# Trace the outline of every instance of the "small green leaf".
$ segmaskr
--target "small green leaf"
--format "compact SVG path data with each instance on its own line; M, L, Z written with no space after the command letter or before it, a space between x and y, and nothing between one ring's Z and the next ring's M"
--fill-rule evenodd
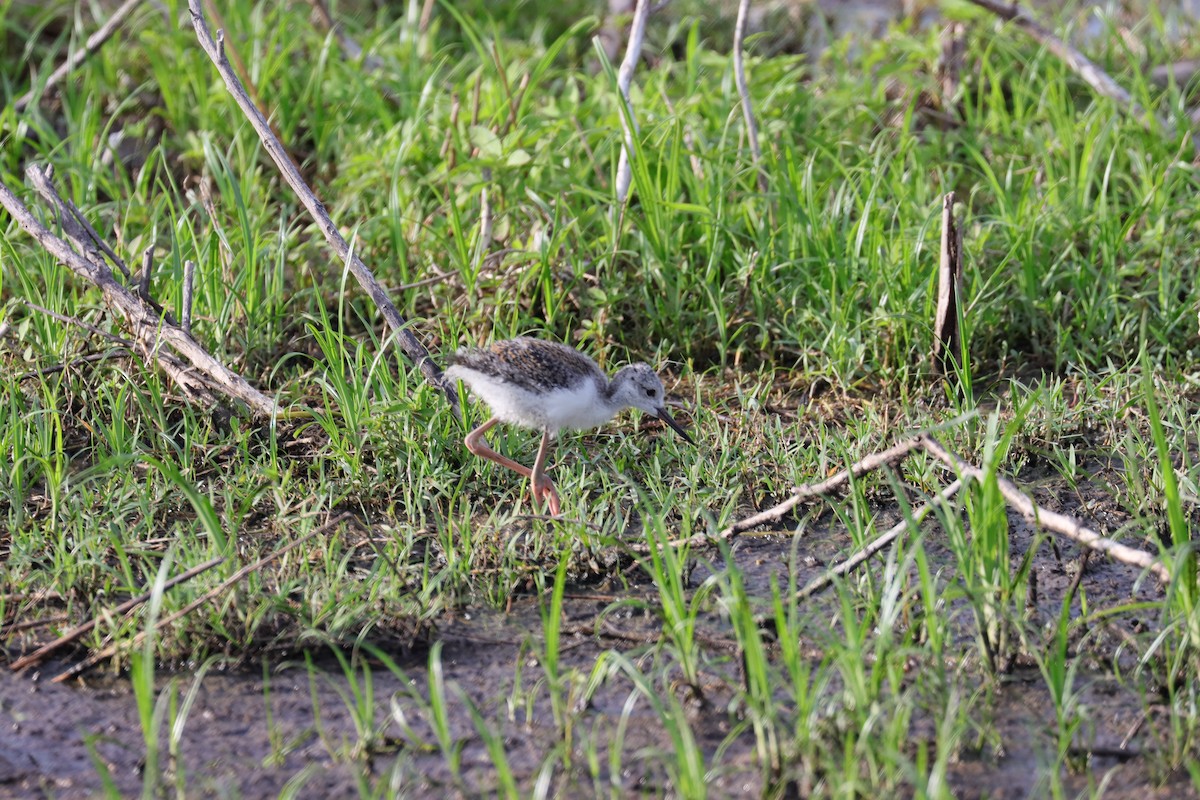
M532 157L525 149L517 149L509 154L506 160L506 165L510 167L518 167L527 164L532 161Z
M480 125L470 126L469 133L470 140L479 150L479 156L488 159L499 159L502 153L501 141L492 130Z

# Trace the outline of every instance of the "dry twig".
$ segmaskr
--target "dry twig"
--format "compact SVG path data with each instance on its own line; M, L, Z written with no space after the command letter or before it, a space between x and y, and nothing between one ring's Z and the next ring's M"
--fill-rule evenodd
M343 513L312 530L307 534L240 569L227 579L211 590L171 615L157 621L151 630L159 631L221 595L248 575L259 570L264 566L304 543L327 531L349 517L350 513ZM51 682L60 683L90 668L101 661L112 657L123 647L130 649L140 646L149 631L141 631L127 643L115 643L96 653L53 678Z
M22 299L20 302L25 306L30 309L50 317L56 320L70 325L74 325L124 348L130 349L134 348L134 343L129 340L94 326L78 318L59 313L27 300Z
M1192 80L1200 70L1200 59L1186 59L1175 62L1158 66L1151 70L1148 77L1152 83L1161 88L1165 88L1173 82L1182 88L1192 81Z
M192 311L194 295L194 278L196 266L195 261L189 259L184 262L184 279L182 299L181 327L186 334L191 335Z
M942 223L941 250L938 277L938 297L934 326L933 361L934 369L943 376L951 376L960 365L961 347L961 333L959 329L959 317L962 271L962 237L954 216L955 193L951 192L944 196Z
M132 355L132 351L125 346L111 348L103 352L82 356L65 363L61 363L27 371L16 378L19 383L36 377L39 378L65 371L69 369L118 357L124 357Z
M616 186L617 200L619 204L625 204L632 179L631 160L633 156L635 137L638 131L636 119L630 94L633 76L640 57L651 0L638 0L626 52L618 73L618 86L626 111L620 115L624 134L624 145L619 160Z
M98 615L88 622L78 626L60 637L12 663L9 669L15 672L20 671L39 662L52 653L88 633L105 617L115 617L125 614L150 599L154 593L152 589L123 603L111 610ZM163 584L164 591L188 580L224 562L225 557L217 557L184 572L170 579Z
M992 12L1004 20L1013 23L1058 58L1099 94L1112 100L1141 122L1146 123L1148 119L1154 119L1167 135L1173 135L1174 129L1170 123L1149 113L1138 104L1127 91L1100 67L1089 59L1084 54L1039 23L1033 15L1018 3L999 0L968 0L973 4Z
M193 26L200 44L213 62L231 94L255 130L268 153L275 162L281 173L315 221L338 258L348 269L378 308L395 337L401 349L416 365L427 381L442 390L455 415L461 417L457 388L443 379L442 372L433 361L428 351L411 330L371 271L349 245L297 168L257 107L250 99L225 55L222 32L218 31L216 39L211 34L198 0L188 0Z
M795 596L799 600L811 597L833 584L834 578L844 576L871 558L894 540L909 527L910 519L906 518L878 537L856 553L808 583ZM946 503L962 486L962 480L955 480L933 496L930 500L914 511L911 516L911 524L918 525L934 507Z
M51 73L41 88L42 96L58 85L61 81L101 47L116 31L125 20L142 4L143 0L126 0L86 41L83 47L73 53L57 68ZM34 89L32 88L14 102L15 110L22 113L34 99Z
M735 523L723 530L718 535L720 539L728 540L741 533L759 525L777 521L802 501L830 493L848 482L883 466L891 464L902 459L919 446L919 438L915 437L903 441L885 450L871 454L820 482L797 487L787 499L777 505ZM704 537L693 537L693 540L672 543L678 546L684 543L701 543Z
M334 18L328 8L325 0L308 0L318 21L324 29L333 33L345 58L353 62L361 62L362 69L368 73L378 72L384 69L385 63L380 57L373 55L364 55L364 50L354 37L347 33L343 25ZM399 95L386 85L380 85L381 93L390 101L399 105ZM420 29L424 32L424 23Z
M1088 528L1072 517L1045 509L1037 505L1014 484L997 474L998 489L1007 501L1029 522L1066 537L1087 548L1098 551L1118 561L1153 572L1164 584L1170 581L1170 574L1167 568L1149 553L1113 541ZM982 482L987 476L982 469L964 461L959 457L945 448L931 435L923 434L918 437L921 447L931 455L954 469L960 477L968 477Z
M760 192L766 193L768 189L767 177L761 166L761 151L758 139L758 127L754 114L745 74L743 51L746 22L750 5L749 0L740 0L735 27L733 47L733 62L737 88L739 95L753 162L757 175L757 180Z
M959 90L961 72L966 48L965 25L960 22L951 22L944 28L941 39L942 48L938 63L937 72L941 94L940 101L942 112L957 116L954 110Z

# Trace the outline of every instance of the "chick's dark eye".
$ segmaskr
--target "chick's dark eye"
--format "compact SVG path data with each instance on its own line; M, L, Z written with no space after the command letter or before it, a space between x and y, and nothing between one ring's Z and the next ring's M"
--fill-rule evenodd
M655 396L655 390L653 389L646 389L645 392L646 396L652 398Z

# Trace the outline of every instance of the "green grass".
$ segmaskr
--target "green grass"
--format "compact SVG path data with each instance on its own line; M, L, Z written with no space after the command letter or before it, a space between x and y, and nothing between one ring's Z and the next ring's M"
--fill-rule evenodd
M338 654L332 675L355 722L355 741L322 740L331 758L358 768L364 796L391 796L410 762L376 774L370 763L398 737L442 757L457 791L498 784L508 797L570 787L624 797L632 775L694 797L746 776L766 794L956 796L955 764L1000 752L1006 675L1023 669L1043 684L1055 757L1038 772L1039 787L1064 797L1079 791L1089 680L1115 678L1148 712L1143 761L1150 781L1199 783L1197 576L1191 533L1197 522L1198 184L1189 137L1147 127L1096 95L1045 50L956 4L948 12L970 19L960 125L941 130L924 111L922 93L937 96L938 31L902 26L879 40L840 41L818 58L768 52L770 35L751 40L748 70L770 191L758 193L722 30L680 12L652 25L632 97L640 127L629 208L612 213L622 114L613 76L597 62L591 4L438 4L425 32L412 14L353 4L334 11L384 69L370 74L346 59L297 4L226 4L226 44L244 60L270 119L329 212L441 364L457 345L530 333L577 345L609 367L641 359L663 368L669 393L685 402L697 448L627 418L596 433L563 436L553 464L565 520L530 518L527 483L466 453L461 436L486 413L474 406L461 423L399 353L382 322L282 181L196 42L181 2L144 10L51 97L17 116L9 104L92 29L91 20L0 3L1 64L0 178L40 211L22 176L26 163L53 164L59 186L131 266L154 247L152 293L178 317L185 260L197 262L193 334L216 357L309 419L221 422L138 357L73 363L110 345L27 307L30 302L121 334L101 299L0 216L0 435L0 622L64 615L72 622L5 636L10 656L216 555L228 561L124 617L107 617L79 643L78 657L131 639L248 565L346 511L355 520L290 553L110 664L133 682L146 746L145 791L185 790L195 766L174 765L193 695L154 675L211 657L253 668L299 650ZM896 522L896 490L932 492L949 478L919 457L785 523L797 537L739 543L729 553L667 544L722 527L914 429L940 423L980 410L944 437L987 469L1026 479L1086 518L1093 507L1125 541L1160 554L1179 578L1164 592L1144 583L1115 598L1098 590L1052 595L1052 615L1032 602L1037 564L1075 552L1041 534L1018 546L992 478L809 608L793 598L812 572L810 534L829 531L843 554ZM497 609L527 590L542 598L509 686L482 700L445 679L437 626L474 608ZM966 262L964 319L971 362L948 393L928 367L942 195L957 191ZM1155 13L1139 26L1140 54L1111 28L1088 49L1145 106L1184 129L1191 87L1154 88L1147 66L1196 55ZM579 661L564 648L564 593L598 586L618 597L596 622L642 611L657 633L647 644L593 637L594 653ZM531 771L510 752L516 707L558 736ZM410 717L380 710L371 671L411 678ZM530 460L537 434L496 428L496 449ZM1150 607L1155 624L1115 643L1107 630ZM622 692L621 714L596 717L587 708L601 691ZM646 708L656 722L661 748L631 742ZM115 133L142 145L131 162L107 154ZM480 198L488 192L493 242L483 250ZM414 664L383 659L390 645L417 648ZM463 762L462 730L474 731L475 760Z

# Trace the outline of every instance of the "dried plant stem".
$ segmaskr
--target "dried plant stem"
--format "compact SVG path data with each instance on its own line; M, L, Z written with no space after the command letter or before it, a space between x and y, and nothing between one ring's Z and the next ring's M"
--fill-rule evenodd
M919 446L919 438L915 437L903 441L885 450L867 456L857 462L822 481L797 487L787 499L777 505L735 523L719 533L719 538L727 540L756 526L779 520L793 508L804 500L830 493L848 482L883 466L891 464L902 459Z
M231 587L238 583L248 575L260 569L293 549L327 531L349 517L349 513L343 513L292 542L240 569L216 587L174 613L157 621L153 627L153 631L159 631L223 594ZM60 683L90 668L96 664L115 655L122 648L129 650L140 646L148 632L142 630L127 642L115 643L101 650L53 678L51 682Z
M735 27L733 47L733 62L735 73L735 79L740 99L748 139L760 191L766 193L768 189L767 177L761 167L762 156L758 138L758 129L746 80L743 49L746 23L750 4L748 0L740 0Z
M132 341L117 339L121 344L135 349L148 360L154 359L184 391L200 402L212 403L216 401L215 392L243 401L256 413L267 416L279 413L274 400L253 387L239 375L221 364L167 317L159 313L152 305L117 282L108 266L99 259L90 260L43 225L6 185L0 182L0 203L20 226L54 257L80 277L100 289L107 305L126 319L132 331ZM51 182L49 173L32 164L25 172L35 190L58 211L63 231L86 253L90 238L77 221L62 210L66 207Z
M1009 504L1029 522L1066 537L1087 548L1098 551L1118 561L1150 571L1165 583L1170 582L1170 574L1167 568L1148 552L1126 546L1107 538L1088 528L1074 518L1039 507L1014 484L1003 477L997 475L998 488ZM960 477L968 477L982 482L986 476L983 470L965 461L945 448L932 435L924 434L917 438L924 450L956 471Z
M1006 21L1013 23L1064 63L1099 94L1112 100L1133 116L1144 123L1150 119L1155 119L1162 130L1173 136L1174 129L1171 124L1150 114L1137 103L1128 92L1100 67L1071 45L1040 24L1032 14L1018 3L998 0L968 0L973 4L990 11Z
M863 548L831 569L811 581L796 593L796 598L800 600L813 596L831 585L835 578L844 576L874 556L909 528L910 519L906 518L878 537ZM912 513L911 522L915 525L920 523L934 507L945 503L958 492L962 485L962 480L956 480L945 487Z
M932 353L934 369L943 376L952 376L960 365L961 349L961 333L959 327L959 311L961 307L962 253L961 233L954 217L955 192L950 192L944 196L943 206L941 248L938 276L938 292L936 314L934 324L934 340Z
M95 353L77 358L65 363L61 363L28 371L17 376L16 381L21 382L35 378L39 378L65 371L69 369L87 364L103 361L113 358L124 357L132 355L132 351L126 347L119 346L100 353Z
M52 653L88 633L103 619L123 615L150 599L153 594L152 590L135 597L75 628L51 642L12 663L9 669L15 672L20 671L39 662ZM225 557L217 557L188 570L166 581L162 587L164 591L173 587L209 570L225 561Z
M371 271L349 245L297 168L259 110L247 94L225 55L221 33L214 39L208 28L199 0L188 0L193 26L202 47L213 62L231 94L249 121L281 173L315 221L339 260L345 265L378 308L396 338L400 348L416 365L427 381L442 390L455 415L461 417L457 388L443 379L442 372L433 361L427 349L411 330Z
M631 163L637 131L637 123L630 95L633 77L641 53L650 6L650 0L638 0L624 58L618 72L618 86L626 112L621 114L624 137L624 146L619 157L616 187L617 202L622 205L626 202L632 178Z
M184 262L184 279L182 299L181 327L186 334L191 335L192 311L194 296L194 279L196 267L195 261L189 259Z
M116 31L127 18L141 5L144 0L126 0L86 41L83 47L73 53L57 68L48 77L41 89L43 95L58 85L61 81L101 47ZM18 112L23 112L34 99L34 89L31 89L15 101L14 106Z

